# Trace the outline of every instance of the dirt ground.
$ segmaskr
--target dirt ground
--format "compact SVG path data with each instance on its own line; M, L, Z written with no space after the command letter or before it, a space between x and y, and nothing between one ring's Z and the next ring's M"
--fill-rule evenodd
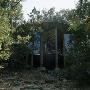
M57 78L52 76L45 71L35 70L23 70L25 71L11 72L7 71L6 73L6 71L2 73L1 72L0 79L0 90L90 90L90 88L85 89L83 88L78 88L74 87L72 82L65 80L67 79L59 80Z

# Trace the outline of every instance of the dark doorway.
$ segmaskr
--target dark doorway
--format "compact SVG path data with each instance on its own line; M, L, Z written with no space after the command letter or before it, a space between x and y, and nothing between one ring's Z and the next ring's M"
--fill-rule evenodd
M52 70L55 68L55 57L56 55L52 53L45 55L44 60L44 66L47 68L45 69Z
M40 67L40 54L37 54L33 55L33 67L37 68Z

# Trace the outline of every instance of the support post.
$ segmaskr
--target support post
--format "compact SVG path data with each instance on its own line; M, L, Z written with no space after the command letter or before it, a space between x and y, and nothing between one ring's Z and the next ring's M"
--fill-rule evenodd
M34 32L33 30L32 37L32 50L31 61L31 65L33 68L33 61L34 49Z
M28 62L28 52L26 55L26 68L28 68L29 67Z
M43 67L43 42L41 34L40 37L41 35L40 40L40 67Z
M41 33L40 38L40 66L39 70L41 71L45 71L45 67L43 67L43 36L42 38L43 33Z
M57 33L57 29L56 27L55 34L56 38L55 39L55 43L56 55L56 60L55 64L57 65L55 65L57 69L58 67L58 46Z
M32 52L31 59L31 65L33 68L33 54Z

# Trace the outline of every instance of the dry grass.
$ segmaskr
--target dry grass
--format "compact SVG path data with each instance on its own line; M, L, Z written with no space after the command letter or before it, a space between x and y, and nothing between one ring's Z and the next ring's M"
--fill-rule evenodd
M78 89L74 87L73 86L72 82L67 82L66 80L60 81L56 78L51 76L47 73L46 72L42 72L39 70L23 70L25 71L15 72L8 72L1 74L0 79L0 90L90 90L90 88L88 89Z

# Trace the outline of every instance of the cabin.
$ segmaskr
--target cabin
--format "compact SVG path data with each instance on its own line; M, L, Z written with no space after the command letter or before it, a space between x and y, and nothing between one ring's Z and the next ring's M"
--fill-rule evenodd
M30 56L29 59L31 58L31 65L35 67L45 67L47 69L64 68L64 49L67 48L68 48L68 44L66 43L68 43L70 39L70 35L71 34L67 33L68 25L66 23L62 22L43 22L42 29L43 29L42 32L35 32L34 38L34 42L33 55Z

